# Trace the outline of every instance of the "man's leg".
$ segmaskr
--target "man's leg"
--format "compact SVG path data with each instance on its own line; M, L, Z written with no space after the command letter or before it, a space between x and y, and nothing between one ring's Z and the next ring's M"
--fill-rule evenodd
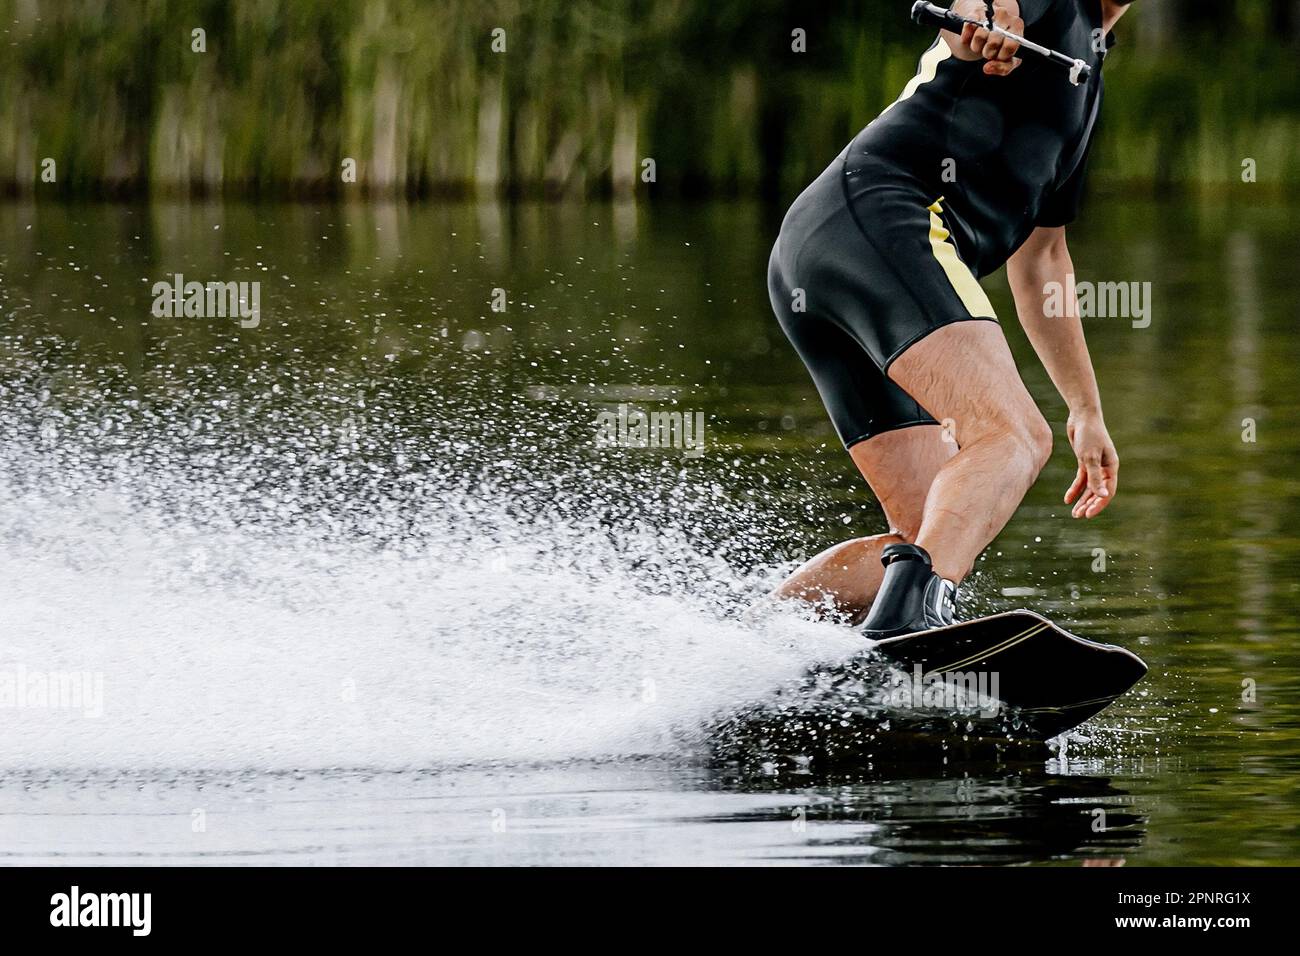
M936 575L956 583L968 574L977 556L1006 524L1050 457L1053 434L1021 380L1000 326L988 321L968 321L942 326L909 348L888 368L888 377L902 387L941 422L951 421L959 451L939 470L929 490L915 543L930 553Z
M867 614L882 579L881 551L889 545L915 541L921 524L927 494L935 476L957 449L953 443L944 440L937 425L918 425L885 432L853 445L848 452L881 504L890 527L889 533L845 541L817 554L795 571L776 591L777 597L801 600L819 605L826 603L853 622L860 622Z

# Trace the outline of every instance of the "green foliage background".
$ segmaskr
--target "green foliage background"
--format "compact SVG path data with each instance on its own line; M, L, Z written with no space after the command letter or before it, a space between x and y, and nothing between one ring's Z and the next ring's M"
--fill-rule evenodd
M355 158L362 192L416 195L473 192L585 194L632 189L643 158L654 158L660 193L788 195L818 172L846 140L902 89L930 35L909 22L907 0L234 0L0 0L0 188L10 193L327 195L342 192L341 163ZM1231 0L1195 5L1166 0L1139 0L1119 27L1120 43L1109 62L1105 128L1093 169L1096 179L1138 189L1213 188L1240 181L1242 159L1255 158L1261 185L1288 191L1300 175L1300 75L1293 0ZM807 30L808 52L791 52L791 30ZM55 160L57 182L39 182L40 162ZM191 30L205 30L207 52L191 51ZM492 30L505 29L506 52L491 51Z

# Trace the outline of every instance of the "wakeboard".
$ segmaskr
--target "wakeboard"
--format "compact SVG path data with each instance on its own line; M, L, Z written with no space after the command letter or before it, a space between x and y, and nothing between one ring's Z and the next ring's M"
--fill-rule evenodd
M873 648L924 687L962 685L999 700L1007 713L1029 736L1048 740L1096 715L1141 680L1149 668L1138 656L1124 648L1080 638L1033 611L1016 610L876 642Z

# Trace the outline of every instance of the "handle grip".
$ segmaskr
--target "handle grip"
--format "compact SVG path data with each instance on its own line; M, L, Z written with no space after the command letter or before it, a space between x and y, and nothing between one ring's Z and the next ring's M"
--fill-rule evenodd
M1018 55L1055 64L1068 70L1069 82L1077 86L1088 81L1091 75L1091 67L1082 60L1043 46L995 25L989 21L965 17L949 9L945 9L925 0L916 0L911 10L911 18L918 24L958 34L969 24L975 25L1019 44Z

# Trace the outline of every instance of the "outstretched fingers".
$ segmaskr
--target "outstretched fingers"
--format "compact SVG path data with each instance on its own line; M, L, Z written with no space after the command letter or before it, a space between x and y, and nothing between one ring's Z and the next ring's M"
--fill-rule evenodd
M1102 512L1112 502L1117 486L1118 464L1108 465L1099 463L1080 464L1080 475L1084 479L1081 487L1081 478L1077 476L1066 496L1066 504L1070 503L1072 498L1082 492L1072 510L1072 517L1077 518L1093 518Z

